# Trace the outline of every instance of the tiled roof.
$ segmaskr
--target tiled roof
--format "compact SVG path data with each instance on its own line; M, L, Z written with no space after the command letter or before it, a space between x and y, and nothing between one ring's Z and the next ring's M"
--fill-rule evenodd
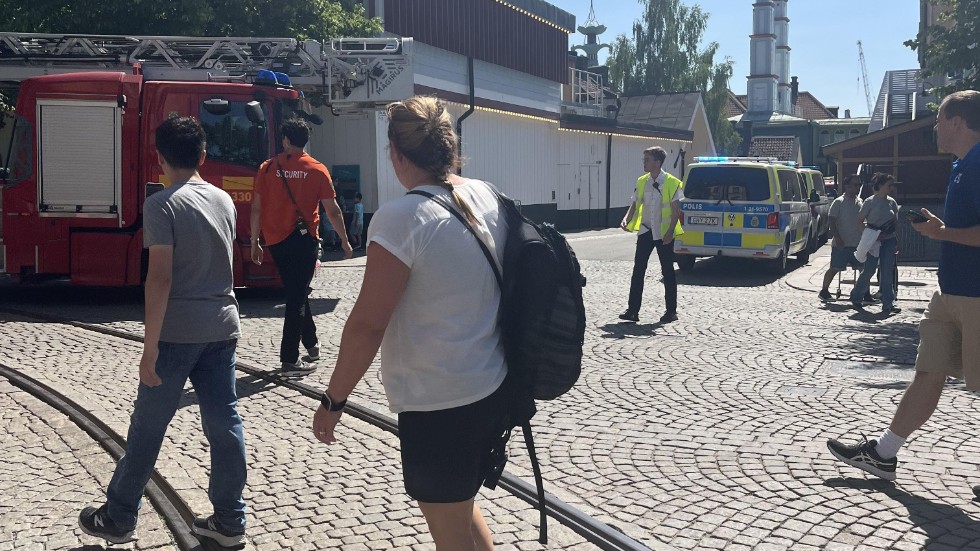
M797 100L794 105L792 116L808 120L818 120L835 118L834 114L810 93L805 91L798 93ZM729 91L728 97L725 105L724 112L726 118L735 117L744 114L748 111L748 95L737 95Z
M747 96L737 96L729 90L728 95L724 109L724 117L727 118L744 114L747 110L745 100L747 100Z
M773 157L782 160L786 160L793 161L797 159L800 148L799 138L794 136L754 136L751 141L748 152L748 156L769 157Z
M684 92L678 93L625 97L621 97L621 104L617 119L622 122L631 123L639 123L658 127L685 130L691 130L692 123L700 97L700 92Z
M828 110L825 106L810 93L804 91L798 93L797 100L794 104L794 110L793 115L808 120L815 120L835 118L833 113Z

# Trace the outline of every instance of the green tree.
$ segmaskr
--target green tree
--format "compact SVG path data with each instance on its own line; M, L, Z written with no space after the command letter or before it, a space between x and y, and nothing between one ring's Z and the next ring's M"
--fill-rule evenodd
M940 99L953 91L969 89L980 90L980 48L977 43L980 32L980 0L928 0L935 6L948 8L939 15L937 24L928 27L919 32L916 38L907 41L903 43L915 51L919 51L924 64L923 76L935 82L939 81L931 93ZM945 75L952 76L951 80L930 78Z
M734 153L738 148L740 137L724 116L724 107L727 100L728 82L733 73L733 62L729 57L720 63L714 63L719 46L715 41L701 49L702 38L710 14L696 5L690 7L677 0L638 0L644 11L640 20L634 21L632 38L621 34L615 40L612 53L607 61L612 82L626 95L643 95L697 90L701 92L716 148L723 153Z
M211 36L265 36L320 39L349 36L373 36L381 31L380 20L366 18L362 5L353 0L178 0L170 2L145 0L0 0L0 31L52 33Z

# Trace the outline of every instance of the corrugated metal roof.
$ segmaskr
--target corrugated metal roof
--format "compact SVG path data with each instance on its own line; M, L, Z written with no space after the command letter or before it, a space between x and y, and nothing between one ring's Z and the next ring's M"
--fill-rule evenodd
M620 122L645 124L657 127L684 130L691 130L695 112L701 96L699 92L683 92L677 93L639 96L621 97L621 104L617 118Z
M877 131L894 124L903 122L913 118L913 110L917 108L923 111L928 102L939 102L936 98L925 93L925 89L932 87L924 82L920 69L886 71L871 118L869 132Z

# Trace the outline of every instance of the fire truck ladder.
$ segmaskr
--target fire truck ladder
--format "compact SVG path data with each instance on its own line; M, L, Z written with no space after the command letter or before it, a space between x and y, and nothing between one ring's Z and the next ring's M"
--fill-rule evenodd
M369 83L393 65L405 65L411 49L411 39L393 38L358 39L335 39L323 43L313 40L301 41L285 38L209 37L47 34L0 32L0 80L17 82L30 77L80 71L130 71L139 66L145 78L153 80L202 81L250 80L261 70L270 70L287 74L294 87L327 91L328 97L339 98L348 96L351 90Z

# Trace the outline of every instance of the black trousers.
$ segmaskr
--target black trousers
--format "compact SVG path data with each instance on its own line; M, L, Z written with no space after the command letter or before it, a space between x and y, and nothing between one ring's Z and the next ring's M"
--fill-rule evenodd
M663 240L653 240L651 230L639 235L637 239L630 289L628 307L629 311L638 313L641 306L645 280L645 273L647 269L649 259L654 249L657 251L661 267L665 292L666 314L674 314L677 310L677 285L674 264L673 242L664 245Z
M296 363L299 358L299 345L301 340L305 348L311 348L318 343L315 326L308 298L317 258L317 240L309 233L303 235L295 231L284 240L268 247L273 257L286 294L286 304L282 338L280 348L280 362Z

